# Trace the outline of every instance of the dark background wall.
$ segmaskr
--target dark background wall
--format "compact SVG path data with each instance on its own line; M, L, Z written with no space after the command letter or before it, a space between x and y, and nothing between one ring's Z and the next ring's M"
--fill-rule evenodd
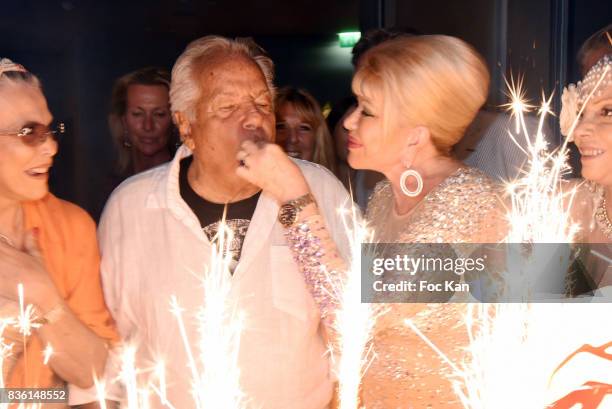
M548 93L568 80L576 80L575 52L586 37L612 20L612 7L604 0L298 0L293 1L191 0L143 0L127 1L63 0L1 0L0 29L0 54L23 64L42 78L52 113L67 123L68 131L62 141L51 179L52 190L61 197L74 201L97 216L103 205L103 192L114 157L106 120L111 87L115 78L127 72L146 65L158 65L170 68L189 41L210 33L231 36L251 36L270 53L277 66L277 85L297 85L308 89L323 103L337 100L349 93L351 75L350 50L338 47L336 33L350 29L400 26L416 28L425 33L442 33L458 36L473 44L484 56L493 72L489 104L504 103L503 76L511 71L524 73L529 95L538 99L542 88Z

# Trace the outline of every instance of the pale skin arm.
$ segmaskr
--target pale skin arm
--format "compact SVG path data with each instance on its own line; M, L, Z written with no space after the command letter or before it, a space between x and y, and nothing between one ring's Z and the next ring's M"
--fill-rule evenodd
M0 242L0 295L12 300L18 301L17 285L23 283L25 303L34 305L39 316L44 316L51 311L50 317L52 322L43 325L36 330L44 346L50 344L54 351L48 364L55 373L65 381L81 388L93 387L93 374L103 374L107 351L105 342L94 333L75 316L59 294L44 266L43 260L38 245L35 231L26 232L25 249L21 251Z

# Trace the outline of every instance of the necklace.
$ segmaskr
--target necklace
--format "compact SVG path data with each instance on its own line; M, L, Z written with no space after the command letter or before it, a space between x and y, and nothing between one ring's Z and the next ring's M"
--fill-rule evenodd
M9 245L9 246L14 247L14 243L13 242L10 238L5 235L1 233L0 234L0 241L4 242Z
M606 202L605 197L602 197L598 206L595 213L595 218L600 228L604 234L608 239L612 240L612 223L609 218L607 213L606 206Z

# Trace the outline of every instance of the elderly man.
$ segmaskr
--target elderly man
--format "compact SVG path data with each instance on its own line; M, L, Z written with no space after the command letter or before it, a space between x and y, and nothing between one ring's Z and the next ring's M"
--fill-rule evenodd
M138 345L137 366L148 369L160 357L166 362L168 399L175 408L195 407L191 393L192 382L186 351L179 337L179 325L170 310L170 298L175 295L184 310L188 337L196 354L199 335L193 318L205 299L200 278L211 262L211 250L226 203L227 225L235 232L231 247L231 289L227 300L245 315L244 328L241 335L238 362L241 388L249 408L326 408L332 396L333 383L320 322L320 314L292 257L282 227L291 221L286 208L279 222L279 203L235 174L240 163L236 157L244 140L259 143L273 142L275 129L273 102L273 63L256 44L210 36L191 42L173 67L170 97L173 114L184 144L172 162L131 178L114 192L105 209L99 231L101 245L103 282L108 305L116 320L122 338ZM327 170L308 162L296 161L304 173L341 252L348 255L348 241L337 209L350 203L347 192ZM300 203L288 203L294 215L304 206Z

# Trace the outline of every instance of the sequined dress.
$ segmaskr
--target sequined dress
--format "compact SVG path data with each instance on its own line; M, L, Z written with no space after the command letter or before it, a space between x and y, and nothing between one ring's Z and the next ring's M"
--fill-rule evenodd
M377 356L365 375L362 386L362 404L369 409L462 408L447 377L451 370L435 352L403 323L409 317L419 329L454 362L459 362L464 358L462 350L467 344L467 335L461 321L465 310L465 304L426 304L388 303L389 309L376 323L373 342ZM378 184L368 204L367 220L375 232L375 241L390 243L472 243L497 241L503 236L497 215L500 207L499 188L492 180L476 169L462 166L431 191L409 214L400 216L395 213L393 195L389 181L384 181ZM326 294L333 294L321 273L321 264L327 271L342 272L343 263L336 254L335 248L318 216L314 216L287 231L287 237L307 283L320 307L323 320L330 326L336 302Z
M363 402L368 409L462 408L448 378L452 369L411 329L404 324L405 318L410 318L416 327L454 363L460 363L464 358L463 348L467 345L467 334L462 321L465 311L465 304L425 304L393 303L386 314L378 320L375 330L374 347L378 356L365 376L363 383ZM435 188L408 215L398 216L395 211L393 195L389 182L383 182L376 189L369 203L367 217L368 222L375 227L375 240L379 242L398 243L482 243L498 241L503 234L498 213L500 205L500 189L491 179L475 168L461 167Z

